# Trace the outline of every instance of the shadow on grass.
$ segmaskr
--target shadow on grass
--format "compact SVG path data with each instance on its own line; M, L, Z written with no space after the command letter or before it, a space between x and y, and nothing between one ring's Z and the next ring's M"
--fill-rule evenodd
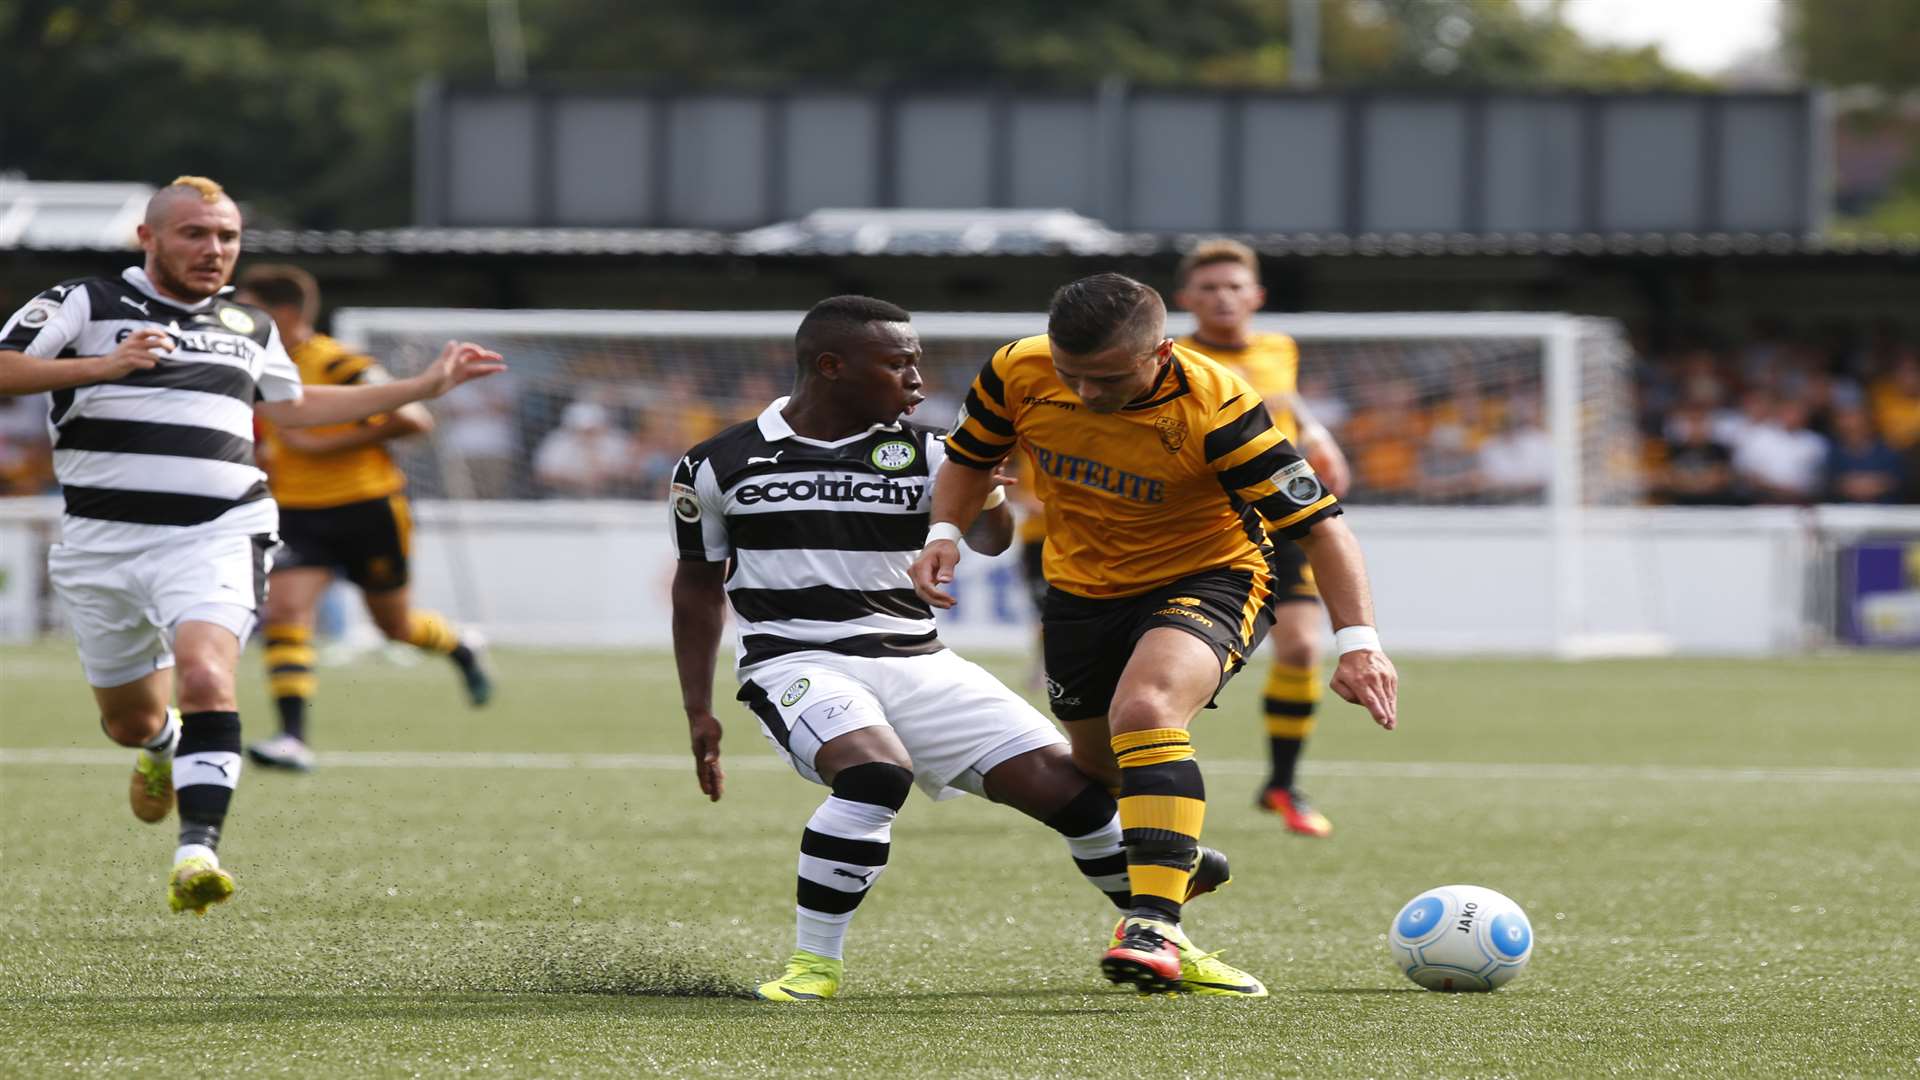
M1292 992L1301 994L1334 995L1378 995L1421 994L1430 992L1416 986L1405 987L1350 987L1328 988L1301 988Z

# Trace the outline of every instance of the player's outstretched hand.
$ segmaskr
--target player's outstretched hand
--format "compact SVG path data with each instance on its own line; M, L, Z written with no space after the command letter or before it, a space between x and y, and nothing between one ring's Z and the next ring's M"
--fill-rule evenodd
M498 373L507 367L499 354L471 342L449 341L426 373L432 397L438 397L464 382Z
M110 381L124 377L134 371L151 369L159 363L161 353L172 350L176 344L167 332L156 327L146 327L133 331L105 356L106 368L101 381Z
M722 726L716 717L709 713L689 716L689 727L697 780L701 791L716 803L721 799L724 788L724 773L719 763Z
M954 570L960 558L959 546L951 540L936 540L927 544L911 566L909 572L917 595L932 606L943 610L953 608L956 599L940 587L954 581Z
M1342 654L1331 682L1332 687L1344 700L1366 708L1376 723L1384 729L1393 730L1397 723L1397 670L1384 653L1370 649L1358 649Z

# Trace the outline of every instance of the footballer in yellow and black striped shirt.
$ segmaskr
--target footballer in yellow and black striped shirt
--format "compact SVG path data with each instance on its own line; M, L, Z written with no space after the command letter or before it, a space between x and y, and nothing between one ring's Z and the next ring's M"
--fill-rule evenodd
M492 685L476 643L439 613L410 606L408 583L411 519L404 492L406 480L385 445L393 439L428 432L433 420L422 404L417 403L357 423L282 430L263 424L261 445L271 493L280 506L280 547L274 555L263 628L270 689L280 718L280 734L247 747L251 759L265 766L303 770L311 768L313 757L306 744L306 717L316 689L312 627L318 601L338 571L362 591L371 618L388 638L449 657L461 672L471 703L481 705L489 698ZM309 273L294 266L256 265L241 277L240 292L271 315L305 385L361 385L387 379L379 363L314 330L319 304L319 287Z
M928 543L910 571L917 591L931 604L952 607L945 588L960 557L956 539L977 514L992 485L991 468L1019 444L1032 454L1047 524L1046 575L1051 586L1042 615L1050 703L1069 731L1077 763L1094 776L1118 780L1133 899L1118 940L1101 960L1108 978L1149 990L1176 986L1187 941L1178 926L1204 820L1204 788L1186 728L1259 644L1274 611L1266 529L1297 540L1308 554L1344 648L1332 686L1389 730L1395 723L1397 676L1378 644L1360 549L1312 469L1275 430L1261 399L1243 378L1165 338L1165 306L1155 290L1120 274L1100 274L1065 285L1053 296L1046 333L1000 349L976 377L948 442L948 464L936 477Z

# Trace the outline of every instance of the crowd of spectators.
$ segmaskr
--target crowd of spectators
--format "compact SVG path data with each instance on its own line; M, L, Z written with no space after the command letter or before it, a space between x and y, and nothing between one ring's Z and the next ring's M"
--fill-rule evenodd
M1632 368L1636 399L1630 417L1622 411L1619 455L1639 466L1637 489L1646 501L1676 505L1920 503L1920 348L1889 332L1840 348L1762 328L1736 343L1641 351ZM630 342L600 350L530 338L503 344L516 363L511 374L473 384L437 403L437 442L397 445L419 495L497 498L656 498L684 450L729 424L752 417L789 385L792 361L782 345L707 340ZM1427 348L1306 353L1299 389L1311 412L1336 433L1351 459L1358 502L1439 504L1539 502L1549 481L1554 448L1543 424L1538 356L1503 356L1439 342ZM53 492L45 396L0 400L0 495ZM978 342L929 342L927 401L917 418L945 425L982 354Z
M1654 501L1677 505L1729 505L1839 503L1920 503L1920 348L1891 333L1876 334L1860 345L1832 345L1789 336L1764 327L1733 347L1686 346L1638 364L1638 412L1650 496Z

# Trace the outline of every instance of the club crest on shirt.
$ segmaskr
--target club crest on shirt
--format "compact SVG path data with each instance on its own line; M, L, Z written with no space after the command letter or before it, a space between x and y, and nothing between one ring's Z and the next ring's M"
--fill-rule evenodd
M790 707L803 698L810 688L810 682L808 678L802 677L794 681L783 693L780 699L781 706Z
M1175 417L1160 417L1153 421L1163 447L1168 454L1177 454L1184 445L1188 432L1188 427L1185 421Z
M1322 497L1323 489L1316 476L1310 473L1295 477L1287 482L1282 489L1289 501L1302 506L1311 505Z
M688 485L675 483L670 486L670 503L675 516L678 520L689 523L695 523L701 520L701 511L694 489Z
M234 332L241 334L252 334L257 326L253 317L243 310L233 307L222 307L217 314L221 323Z
M870 461L877 467L886 471L897 471L905 468L912 464L917 456L913 444L899 440L890 440L877 445L870 454Z

